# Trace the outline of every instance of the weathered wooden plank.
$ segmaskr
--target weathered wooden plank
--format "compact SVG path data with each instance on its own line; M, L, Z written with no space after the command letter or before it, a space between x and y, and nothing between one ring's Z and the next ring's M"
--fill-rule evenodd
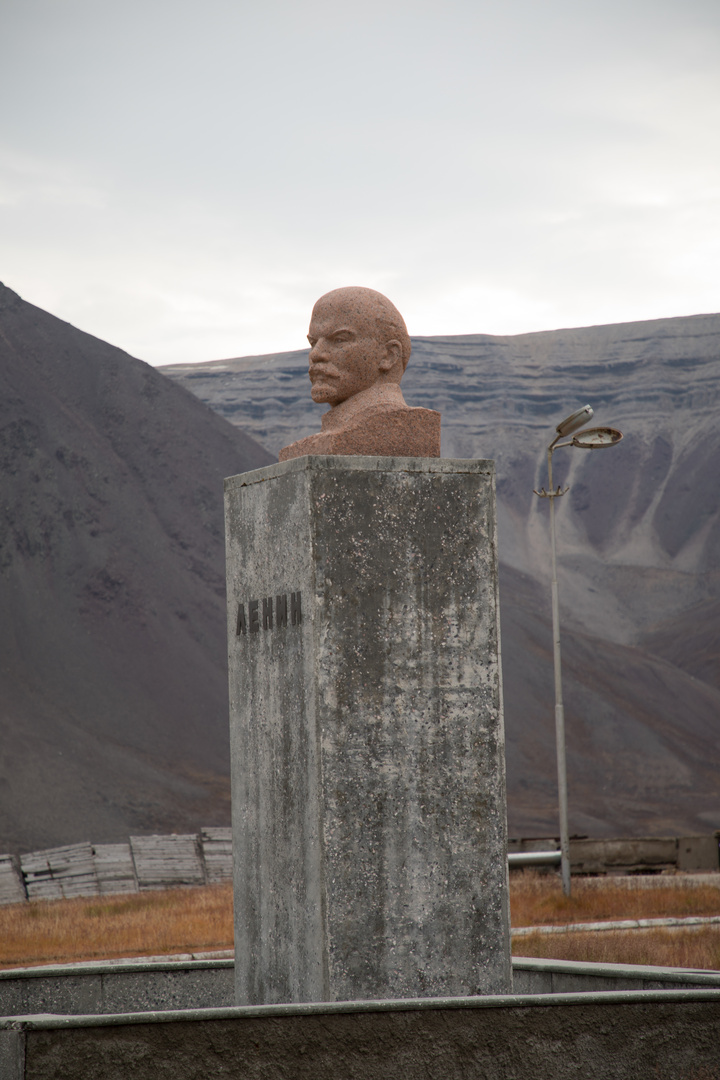
M138 883L136 877L131 848L129 843L94 845L95 866L98 882L99 893L106 894L133 892L138 892Z
M677 854L678 842L675 837L642 837L593 840L572 840L570 847L570 859L573 872L599 873L616 872L636 872L646 867L653 869L673 869L677 864Z
M92 847L88 841L80 844L67 845L21 856L21 866L27 892L28 899L48 899L53 898L98 895L98 884Z
M232 879L233 869L232 842L232 830L228 827L208 827L201 829L200 835L203 855L208 883L215 883Z
M21 867L28 899L49 899L62 897L62 891L58 883L53 881L51 869L47 859L47 853L43 851L24 854L21 857Z
M185 885L202 885L206 882L205 871L200 849L199 837L195 834L173 834L169 836L130 837L130 842L139 890L154 889Z
M11 855L0 855L0 905L19 903L27 899L24 883L17 858Z

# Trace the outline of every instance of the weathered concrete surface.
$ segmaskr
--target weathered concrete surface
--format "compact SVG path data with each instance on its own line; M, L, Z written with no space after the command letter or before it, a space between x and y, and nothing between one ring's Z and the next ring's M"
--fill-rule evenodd
M0 1077L4 1080L24 1080L25 1074L25 1051L26 1037L23 1031L0 1027Z
M440 996L507 991L510 986L503 725L499 662L495 512L492 462L410 458L311 456L228 479L226 489L237 1002L250 1003ZM288 608L287 624L278 626L278 600ZM290 617L292 603L301 604L301 621Z
M45 1013L70 1015L123 1013L232 1007L235 999L233 960L197 962L183 960L160 963L126 962L96 962L86 965L56 965L40 968L0 971L0 1017ZM720 988L720 975L717 971L561 961L515 957L512 962L514 992L518 994L596 993L632 990Z
M234 1002L234 961L229 960L146 963L138 962L77 965L57 965L40 968L0 972L0 1016L40 1013L75 1014L104 1014L176 1009L228 1007Z
M550 960L520 957L513 957L513 989L516 994L552 994L585 993L602 994L606 992L714 988L720 989L720 971L638 965Z
M720 990L609 995L601 1002L596 995L556 995L551 998L504 997L448 1001L366 1003L365 1007L324 1005L124 1017L26 1018L16 1020L16 1031L0 1020L0 1061L7 1067L2 1080L127 1080L203 1080L227 1077L260 1080L328 1080L349 1077L359 1080L550 1080L691 1080L713 1080L720 1075Z

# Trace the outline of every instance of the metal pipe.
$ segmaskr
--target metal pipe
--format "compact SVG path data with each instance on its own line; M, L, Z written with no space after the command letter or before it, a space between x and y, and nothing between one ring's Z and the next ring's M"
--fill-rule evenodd
M557 580L554 491L552 475L552 455L554 446L552 443L548 449L548 466L552 571L552 611L555 700L555 720L560 836L561 874L563 891L566 896L571 896L571 880L567 799L567 780L564 713L562 686L558 588Z
M537 852L516 852L508 853L508 864L510 867L546 865L556 865L561 863L561 851L545 851Z

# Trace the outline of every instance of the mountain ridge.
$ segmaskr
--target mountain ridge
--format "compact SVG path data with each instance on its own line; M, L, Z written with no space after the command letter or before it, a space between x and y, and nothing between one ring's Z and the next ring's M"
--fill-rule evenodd
M33 850L75 840L124 840L129 833L195 831L200 824L228 822L229 803L222 502L222 478L272 462L274 449L319 428L320 409L308 398L307 350L231 365L216 361L184 374L155 369L0 289L0 449L5 495L0 515L0 851ZM446 455L496 457L501 559L501 604L510 829L513 834L554 834L557 825L546 501L531 493L545 483L545 449L561 416L590 400L598 423L624 426L625 440L610 452L559 451L556 477L571 486L558 508L565 702L567 719L571 831L599 836L707 832L719 825L720 706L717 442L713 407L720 382L720 316L704 316L596 330L559 342L544 330L538 362L527 339L493 348L494 340L418 339L404 386L409 404L442 404ZM268 443L269 451L243 433L238 424ZM617 377L608 387L606 357Z
M272 455L148 365L21 300L12 290L0 285L0 457L4 493L0 512L0 851L32 850L73 841L125 839L132 832L196 830L200 823L229 824L229 782L225 645L222 485L225 475L272 462Z

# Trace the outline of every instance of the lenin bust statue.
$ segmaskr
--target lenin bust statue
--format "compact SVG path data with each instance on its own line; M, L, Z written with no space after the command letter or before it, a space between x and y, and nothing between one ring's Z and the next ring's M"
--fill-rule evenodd
M310 454L318 454L440 457L440 414L433 410L408 407L399 386L411 353L411 343L403 318L395 307L384 295L369 288L349 287L331 291L320 298L314 306L308 336L310 344L309 373L312 401L330 404L330 409L321 417L322 430L282 449L279 461Z

